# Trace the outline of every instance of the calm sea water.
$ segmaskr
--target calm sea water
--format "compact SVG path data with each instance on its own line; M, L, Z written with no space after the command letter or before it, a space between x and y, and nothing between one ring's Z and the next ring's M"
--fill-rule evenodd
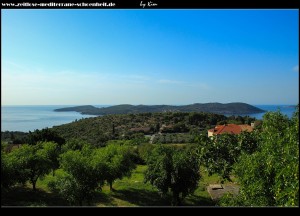
M77 112L54 112L54 109L66 107L70 107L72 106L60 105L50 105L41 106L43 105L38 106L34 105L35 106L1 106L1 131L20 131L24 132L33 131L36 129L42 129L47 127L50 128L55 126L72 122L79 119L83 118L96 117L93 115L83 115ZM98 105L95 107L105 107L105 105L102 106Z
M289 105L254 105L254 106L266 111L276 111L280 110L281 113L288 116L290 119L295 111L295 106ZM259 113L257 114L252 114L248 116L253 117L255 117L257 119L262 119L262 118L265 113Z
M58 108L69 107L64 105L54 105L50 106L48 105L46 106L1 106L1 131L20 131L24 132L33 131L36 129L50 128L54 126L72 122L79 119L83 118L96 117L93 115L82 115L76 112L54 112L53 110ZM291 117L296 108L283 105L254 105L257 107L267 111L275 111L279 108L281 112L289 117ZM254 117L261 120L264 113L260 113L258 114L253 114L248 116ZM106 107L109 105L96 105L96 107Z

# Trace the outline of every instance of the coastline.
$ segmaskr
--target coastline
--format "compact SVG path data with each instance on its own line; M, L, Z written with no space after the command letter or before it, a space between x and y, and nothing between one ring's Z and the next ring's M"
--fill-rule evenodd
M2 117L1 122L1 131L20 131L25 132L32 131L36 129L49 128L59 125L73 122L73 121L85 118L98 117L95 115L84 115L77 112L54 112L53 108L66 107L65 105L29 105L25 106L21 105L13 106L9 105L5 105L1 107L1 113ZM280 109L282 113L288 115L288 117L291 117L295 110L296 105L253 105L259 108L268 111L276 111ZM245 116L255 117L257 119L262 119L262 117L266 112L261 113L238 115ZM107 105L94 105L100 107L109 106Z

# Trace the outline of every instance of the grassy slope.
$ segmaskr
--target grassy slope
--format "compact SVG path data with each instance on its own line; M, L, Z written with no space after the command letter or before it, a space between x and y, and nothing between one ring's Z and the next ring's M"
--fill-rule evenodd
M31 207L38 206L67 206L68 204L67 202L57 195L48 191L48 189L42 189L45 187L38 184L37 186L37 190L35 191L32 190L32 186L29 184L24 185L26 186L17 186L12 190L8 192L1 191L1 206L33 206Z
M102 206L170 206L170 196L165 197L161 197L158 191L148 183L144 183L144 173L147 167L139 164L130 177L126 177L120 180L116 180L113 186L116 191L110 191L108 186L104 186L101 193L99 190L92 205L101 207ZM69 205L57 195L50 192L47 187L47 183L52 177L51 173L43 179L38 180L37 185L38 190L33 193L30 183L24 187L17 187L9 193L1 193L1 200L2 206L64 206ZM201 168L202 178L199 183L199 186L194 194L190 195L184 200L183 205L188 206L213 206L214 204L211 200L206 188L208 184L219 182L219 178L215 175L209 177L205 171Z

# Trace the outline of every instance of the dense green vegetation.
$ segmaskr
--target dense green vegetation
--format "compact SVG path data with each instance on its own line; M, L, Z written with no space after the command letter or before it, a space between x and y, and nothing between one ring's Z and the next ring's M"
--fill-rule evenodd
M1 187L7 189L16 183L23 183L28 181L32 184L33 190L36 190L36 183L39 177L41 177L48 173L51 169L55 167L54 163L52 156L52 152L53 148L56 148L57 144L53 143L49 143L39 143L35 145L31 145L25 144L21 147L14 150L9 153L5 153L4 148L1 153L2 158L1 159Z
M230 181L230 176L233 169L233 166L238 160L243 153L247 154L251 154L256 150L259 140L258 132L257 130L251 133L243 132L239 135L227 134L222 134L221 136L207 137L206 133L198 137L199 149L198 153L201 160L201 164L205 166L209 174L218 173L222 178Z
M104 146L110 140L135 140L139 143L146 142L144 135L155 135L152 140L152 143L192 143L197 135L201 132L213 127L217 124L233 123L240 124L249 124L255 121L255 119L248 116L233 116L227 117L223 115L208 113L197 112L188 113L171 112L167 113L146 113L138 114L116 115L111 115L77 120L71 123L35 131L27 133L11 132L1 132L1 140L11 143L19 144L26 143L33 144L39 141L53 141L61 145L67 141L74 139L80 140L91 144L95 146Z
M19 144L26 143L27 141L28 133L16 131L8 131L2 132L1 130L1 141L7 142L13 144Z
M290 119L278 112L270 112L265 115L263 119L262 131L259 136L260 138L257 151L256 151L251 154L243 154L240 159L235 165L234 170L241 186L241 192L237 198L224 198L220 204L225 205L262 206L299 206L299 109L298 107L292 119Z
M261 126L252 133L242 133L238 135L223 134L209 139L204 128L208 128L221 121L238 121L242 123L252 120L248 118L227 118L222 115L198 113L156 113L120 115L112 115L82 120L50 129L37 130L28 134L25 138L28 143L11 148L8 142L1 141L1 200L4 205L86 205L91 206L116 205L120 206L141 205L214 205L206 191L206 185L213 183L225 183L229 181L237 181L240 187L240 193L236 196L226 195L216 204L224 206L299 206L299 114L298 108L291 120L279 112L269 112L265 115ZM174 143L173 138L170 144L151 144L143 132L129 129L134 127L148 127L153 124L154 135L182 136L193 137L185 144ZM107 139L103 139L103 143L95 142L90 142L98 136L88 132L98 129L100 139L107 128ZM25 201L28 194L32 203ZM162 131L167 128L168 134ZM32 193L27 187L32 187ZM181 130L187 130L184 134Z
M29 131L29 133L14 131L16 132L10 131L1 132L1 140L10 144L21 144L25 143L30 144L36 144L39 142L47 141L51 142L51 141L55 142L60 145L64 144L65 140L53 130L47 128L40 130L36 130L33 132Z
M90 206L96 206L100 207L107 206L155 206L170 206L170 202L172 198L170 194L163 197L161 196L159 191L149 183L144 183L144 174L147 169L147 165L137 165L136 169L134 169L131 176L123 178L114 182L114 191L110 191L109 186L105 184L101 189L96 189L93 198L90 202ZM37 185L37 190L33 192L31 187L25 184L25 186L17 185L8 192L2 191L1 198L2 206L67 206L71 205L67 200L57 193L49 190L48 184L58 176L63 174L63 171L60 169L56 171L55 178L51 174L47 175L43 178L38 180ZM211 199L205 188L209 183L219 183L219 178L215 175L209 177L203 168L201 171L202 177L199 182L199 185L193 194L189 195L182 201L182 205L187 206L213 206L216 204ZM83 205L87 205L85 202Z
M195 136L194 134L186 133L167 133L163 134L159 134L155 135L152 141L153 144L157 144L162 143L160 144L171 143L194 143L195 141Z
M49 186L51 190L59 194L68 201L70 205L76 205L82 206L84 201L89 204L97 188L102 186L104 181L104 166L101 164L97 164L93 162L93 158L91 158L92 151L90 150L88 146L84 146L84 147L81 151L77 150L71 150L64 153L60 156L61 167L64 172L59 175L57 175L55 180L49 182Z
M132 171L135 167L134 160L133 162L134 156L134 152L132 151L133 149L127 146L123 145L120 146L115 144L111 144L104 148L97 149L95 152L95 163L99 166L105 167L102 174L109 185L110 186L110 190L113 190L113 183L116 179L120 179L124 177L125 176L130 176Z
M265 111L258 108L245 103L230 103L226 104L216 103L205 103L203 104L197 103L194 104L178 106L166 105L138 105L134 106L134 105L125 104L107 107L99 108L90 105L84 106L69 107L65 108L56 109L55 111L61 112L68 111L74 111L79 112L83 114L98 115L123 114L129 114L146 113L151 112L149 113L166 112L206 112L220 114L234 114L236 115L241 114L245 114L260 113Z
M146 160L148 167L145 174L145 181L148 182L148 181L157 188L162 194L167 195L170 188L172 194L172 205L180 205L183 198L190 194L194 192L197 187L200 176L199 169L200 165L195 153L189 149L189 151L181 149L177 149L160 145L154 149L151 154L149 154Z
M121 140L125 139L130 140L138 138L138 134L152 135L156 134L153 143L168 143L175 142L175 138L180 143L190 143L201 131L205 131L219 123L225 123L238 122L242 123L247 122L252 122L256 119L248 117L226 117L222 115L207 113L142 113L144 114L110 115L79 120L72 123L55 127L51 130L58 134L66 140L69 140L73 138L80 139L90 143L96 146L104 146L108 140L116 139ZM174 135L179 133L189 133L185 135ZM172 134L172 140L167 138L171 136L167 134ZM159 135L158 133L166 134L164 135Z

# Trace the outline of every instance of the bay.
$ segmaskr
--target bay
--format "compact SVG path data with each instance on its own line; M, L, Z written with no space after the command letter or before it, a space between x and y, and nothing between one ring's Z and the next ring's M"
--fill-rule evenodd
M74 105L32 105L22 106L24 105L15 106L1 105L1 131L17 131L26 132L33 131L36 129L42 129L47 127L50 128L59 125L68 123L84 118L97 117L94 115L83 115L77 112L55 112L54 109L67 107L71 107ZM107 105L94 105L97 107L104 107Z
M282 114L286 115L290 118L291 118L296 109L295 105L252 105L268 112L274 112L279 110ZM247 116L254 117L260 120L262 119L265 112L264 113L260 113L250 114Z
M77 105L45 105L11 106L1 105L1 131L19 131L24 132L33 131L36 129L50 128L55 126L72 122L80 119L85 118L96 117L93 115L83 115L77 112L54 112L54 109L75 106ZM291 118L295 110L295 106L283 105L253 105L264 110L269 111L277 111L278 109L284 114ZM257 119L261 119L265 113L258 113L256 114L247 114L251 117L255 117ZM107 107L110 105L93 105L96 107Z

